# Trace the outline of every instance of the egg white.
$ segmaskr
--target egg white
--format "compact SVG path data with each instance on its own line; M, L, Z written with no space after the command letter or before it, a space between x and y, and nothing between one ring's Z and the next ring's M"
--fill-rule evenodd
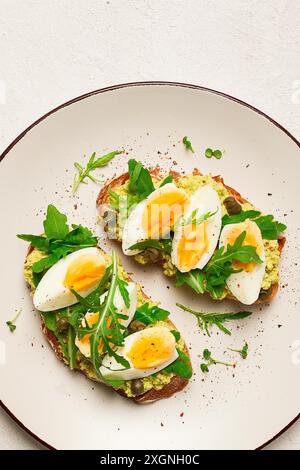
M133 282L129 282L126 288L128 292L129 298L129 307L126 307L122 296L118 287L117 286L113 302L118 312L119 313L127 316L127 319L120 319L120 323L127 327L132 320L135 314L137 306L137 285ZM85 342L76 336L75 343L78 348L83 355L90 358L90 346L89 342ZM95 314L92 312L87 312L85 316L84 327L86 323L89 323L89 318ZM108 293L106 292L100 296L100 302L103 303Z
M43 276L36 289L33 296L33 302L36 309L43 312L51 311L70 306L78 302L75 296L65 284L65 279L67 271L71 263L72 263L79 257L86 254L96 256L105 265L105 259L97 247L90 247L79 250L68 255L52 266ZM80 291L80 296L85 297L91 293L97 286L93 286L88 289Z
M191 196L189 205L183 215L183 219L187 219L191 215L193 211L197 209L197 217L198 217L209 212L214 214L206 220L206 230L209 246L207 251L193 268L179 268L178 251L178 247L184 229L180 223L175 227L174 236L172 243L172 248L171 259L173 264L182 272L187 272L191 269L202 269L208 262L212 256L217 246L222 222L222 212L220 199L216 191L209 185L205 185L200 188Z
M176 192L182 194L186 193L181 189L176 187L175 183L168 183L152 192L147 198L139 203L130 213L124 225L122 236L122 249L124 254L131 256L138 254L142 250L130 250L130 247L135 244L142 241L147 240L148 235L145 231L142 226L142 217L145 209L148 203L152 200L164 193L171 192Z
M228 288L237 300L246 305L251 305L258 299L260 292L262 283L265 273L266 264L264 247L262 238L260 235L259 244L262 250L260 257L262 264L257 264L251 272L242 271L238 273L231 274L226 282ZM222 247L226 242L227 236L235 224L229 224L224 226L220 236L219 246Z
M100 371L104 378L116 380L132 380L147 377L162 370L175 361L178 357L178 353L175 346L173 351L169 359L162 364L156 367L148 368L140 368L142 369L135 368L127 356L127 354L130 350L133 344L143 332L143 330L132 334L126 337L124 342L124 346L117 349L116 352L119 355L123 357L128 361L130 365L130 369L124 369L122 365L116 361L116 359L108 355L104 357ZM158 327L164 329L168 329L165 327Z

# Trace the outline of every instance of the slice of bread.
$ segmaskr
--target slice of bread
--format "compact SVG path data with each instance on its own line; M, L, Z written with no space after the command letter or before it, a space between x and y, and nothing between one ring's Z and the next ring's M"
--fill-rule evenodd
M132 397L128 397L122 389L112 389L122 396L128 398L132 399L136 402L142 404L146 404L165 398L167 398L180 391L189 383L189 379L174 375L168 384L164 385L162 389L157 389L153 388L141 395ZM58 359L68 365L68 362L65 358L59 341L55 334L45 326L41 315L40 315L42 331L47 339L50 345L54 351ZM91 376L81 362L77 362L76 369L85 375L89 379L97 382L101 382L101 380L97 378L96 374ZM190 360L189 350L184 342L184 344L183 351ZM176 326L168 319L164 321L173 329L177 330ZM149 301L149 297L141 289L141 293L146 302ZM28 251L27 256L34 250L31 246ZM29 284L28 287L33 295L33 290ZM131 278L128 274L127 280L131 282Z
M129 179L129 173L127 172L119 176L113 178L102 187L98 195L96 202L97 207L99 210L100 216L103 216L103 213L109 205L109 189L113 190L126 183ZM242 197L240 193L226 184L221 176L217 175L212 178L217 182L222 183L230 195L231 195L239 202L243 204L246 203L250 203L246 199ZM278 291L279 286L278 282L274 282L271 286L266 294L258 299L256 303L268 302L273 299ZM162 173L159 167L150 170L151 176L158 180L162 180L167 175ZM281 255L286 240L284 236L279 236L278 241L278 247L280 255ZM168 172L173 178L175 182L183 176L179 172L173 171ZM195 168L192 174L194 176L203 176L199 170ZM228 292L226 297L233 300L237 300ZM157 262L163 264L163 262Z

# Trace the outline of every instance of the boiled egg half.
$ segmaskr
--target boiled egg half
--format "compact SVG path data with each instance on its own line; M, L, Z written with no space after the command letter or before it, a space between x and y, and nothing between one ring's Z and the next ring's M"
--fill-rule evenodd
M182 272L187 272L196 268L201 269L206 265L213 254L217 245L221 227L221 221L222 215L220 198L215 190L209 185L205 185L196 191L190 198L190 203L179 222L175 227L172 248L171 259L173 264Z
M254 262L247 263L243 263L239 261L234 261L233 266L236 270L241 269L240 272L231 274L227 280L227 286L236 299L242 303L248 305L252 304L258 299L266 267L265 254L262 236L259 228L255 222L250 220L239 223L226 225L221 232L219 245L226 248L228 244L233 245L240 234L245 231L246 235L243 245L248 245L256 247L256 252L262 261L261 265Z
M36 289L33 298L33 302L36 309L43 312L51 311L70 306L78 302L75 296L71 291L72 289L79 293L83 298L89 295L98 285L106 269L106 262L103 256L96 247L90 247L79 250L68 255L56 263L43 276Z
M176 187L175 183L168 183L152 192L147 198L139 203L130 213L124 225L122 240L122 248L125 255L134 255L142 251L137 249L131 250L130 247L139 242L150 239L155 239L168 238L171 230L178 219L183 213L184 207L188 202L188 197L182 189Z
M126 337L124 342L124 346L117 349L116 353L126 359L130 363L130 368L126 369L112 357L108 355L104 357L100 371L104 378L110 379L131 380L149 376L163 369L176 360L178 356L176 348L176 341L174 336L166 326L153 326L132 334Z

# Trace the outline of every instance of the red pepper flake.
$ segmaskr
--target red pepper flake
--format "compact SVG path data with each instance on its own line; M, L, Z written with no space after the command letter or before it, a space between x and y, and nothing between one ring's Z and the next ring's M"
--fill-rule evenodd
M237 284L237 287L240 288L240 284Z
M181 412L180 415L180 417L183 417L184 416L184 412Z

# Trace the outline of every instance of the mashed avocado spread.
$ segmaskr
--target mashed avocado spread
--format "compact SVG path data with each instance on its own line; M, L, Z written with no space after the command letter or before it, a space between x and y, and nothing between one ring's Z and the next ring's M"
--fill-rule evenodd
M211 175L188 175L180 178L175 182L176 186L186 191L189 196L196 192L201 187L208 184L219 194L222 206L222 216L227 213L225 206L223 202L230 194L227 189L221 181L215 181ZM277 240L264 240L264 245L266 260L266 267L265 274L261 287L263 291L267 291L272 285L278 282L279 278L279 266L280 254ZM144 265L149 263L162 262L164 275L173 276L176 274L176 267L172 264L170 255L162 251L152 248L148 249L134 256L134 259L139 263ZM126 196L129 191L129 182L128 181L113 190L119 195ZM245 203L242 206L242 211L256 209L251 203ZM156 181L153 186L158 187L160 182ZM119 241L121 241L121 235L117 229ZM228 292L226 289L222 298L226 297Z
M142 379L144 389L144 393L152 389L159 390L169 383L175 374L161 371L156 374ZM24 267L24 277L33 292L35 288L32 270L33 264L47 255L36 248L27 256ZM76 357L78 369L82 370L86 374L88 378L95 381L100 381L95 371L91 362L77 349ZM159 304L145 298L142 292L141 287L138 283L138 307L148 302L152 306ZM131 389L131 381L125 381L120 387L128 397L133 397L135 396ZM128 273L126 272L120 263L118 265L118 274L121 279L128 281L129 279ZM60 334L59 340L60 342L59 351L64 357L64 362L68 365L68 360L64 353L63 343L65 338ZM167 321L160 321L155 323L156 326L165 326L174 331L174 326ZM181 338L176 342L176 347L182 351L184 348L184 342ZM108 254L101 250L101 251L107 262L109 265L111 263L111 259ZM148 328L155 325L154 324L148 326Z

